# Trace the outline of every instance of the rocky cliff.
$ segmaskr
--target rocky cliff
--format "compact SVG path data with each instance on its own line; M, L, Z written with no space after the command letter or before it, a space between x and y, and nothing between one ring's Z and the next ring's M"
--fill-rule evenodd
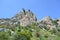
M60 27L60 19L54 19L54 20L49 17L51 16L47 16L43 18L39 21L38 21L36 17L32 11L28 10L27 11L23 8L19 13L15 15L11 18L4 18L0 19L0 28L1 26L2 25L6 25L8 28L8 26L12 27L17 24L23 26L27 26L33 24L31 23L36 23L36 25L34 26L46 29L47 26L49 29L57 28L55 27Z
M33 13L33 12L29 10L25 11L25 9L22 9L21 11L10 19L8 18L4 18L0 19L0 25L3 24L7 24L11 25L18 24L22 26L25 26L30 25L34 22L37 22L37 18L36 17Z

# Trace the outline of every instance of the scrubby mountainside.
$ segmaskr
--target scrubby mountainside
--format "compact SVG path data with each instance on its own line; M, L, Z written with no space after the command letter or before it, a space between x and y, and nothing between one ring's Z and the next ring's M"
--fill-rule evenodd
M18 24L22 26L26 26L32 24L32 22L37 22L37 18L36 17L30 10L26 11L25 11L23 8L20 12L11 18L9 19L10 18L6 18L0 19L0 24L6 24L7 25L8 24L14 26L12 25Z
M27 11L24 9L21 10L21 11L11 18L4 18L0 19L0 40L60 40L60 19L59 18L55 19L51 19L50 16L47 16L38 21L36 17L32 11L28 10Z

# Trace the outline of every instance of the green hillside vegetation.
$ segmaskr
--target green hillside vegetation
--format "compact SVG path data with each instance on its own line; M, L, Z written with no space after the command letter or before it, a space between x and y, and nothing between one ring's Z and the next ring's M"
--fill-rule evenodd
M38 28L38 27L35 27L35 23L32 23L32 25L24 27L19 25L15 25L15 27L14 28L7 28L5 29L5 26L4 29L2 31L0 31L0 40L60 40L60 31L59 31L60 29L57 27L57 29L53 29L53 30L46 30L47 29L43 30L44 29ZM8 29L7 31L6 29ZM3 25L4 26L4 25ZM6 30L6 31L5 31Z

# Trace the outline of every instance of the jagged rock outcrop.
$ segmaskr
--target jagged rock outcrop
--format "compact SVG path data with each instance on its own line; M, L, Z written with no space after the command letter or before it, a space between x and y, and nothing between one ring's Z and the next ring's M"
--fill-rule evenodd
M54 20L58 27L59 26L60 28L60 19L58 18Z
M56 28L56 25L54 25L53 20L49 17L51 16L47 16L41 19L41 20L37 22L37 27L43 28L46 29L46 27L47 27L52 30L52 29Z
M40 22L47 25L53 25L52 20L50 17L51 16L47 16L43 18L43 20L42 18Z
M11 18L4 18L0 19L0 27L2 25L6 25L6 27L15 27L13 26L17 24L18 25L25 26L23 27L33 24L31 23L36 23L35 27L37 27L40 28L38 27L46 29L47 26L50 30L51 29L56 28L56 26L60 26L60 19L57 19L53 20L49 17L51 16L47 16L42 19L39 21L38 21L36 17L33 13L32 11L28 10L27 11L23 8L21 11Z
M25 26L30 25L34 22L37 22L37 18L36 17L30 10L26 11L24 10L26 9L22 9L21 11L10 19L8 18L4 19L6 18L2 19L0 19L0 24L7 24L11 25L18 24L22 26Z
M25 26L32 24L32 23L37 21L37 18L36 17L30 10L26 11L23 9L19 12L21 13L19 13L12 18L12 20L16 20L16 21L20 22L20 25Z

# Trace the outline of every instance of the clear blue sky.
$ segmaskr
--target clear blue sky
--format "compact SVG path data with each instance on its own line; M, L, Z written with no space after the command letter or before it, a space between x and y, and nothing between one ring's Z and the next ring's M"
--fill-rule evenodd
M51 16L51 18L60 18L60 0L0 0L0 18L9 18L13 16L23 8L27 9L25 10L29 9L35 14L38 19L40 19L46 16Z

